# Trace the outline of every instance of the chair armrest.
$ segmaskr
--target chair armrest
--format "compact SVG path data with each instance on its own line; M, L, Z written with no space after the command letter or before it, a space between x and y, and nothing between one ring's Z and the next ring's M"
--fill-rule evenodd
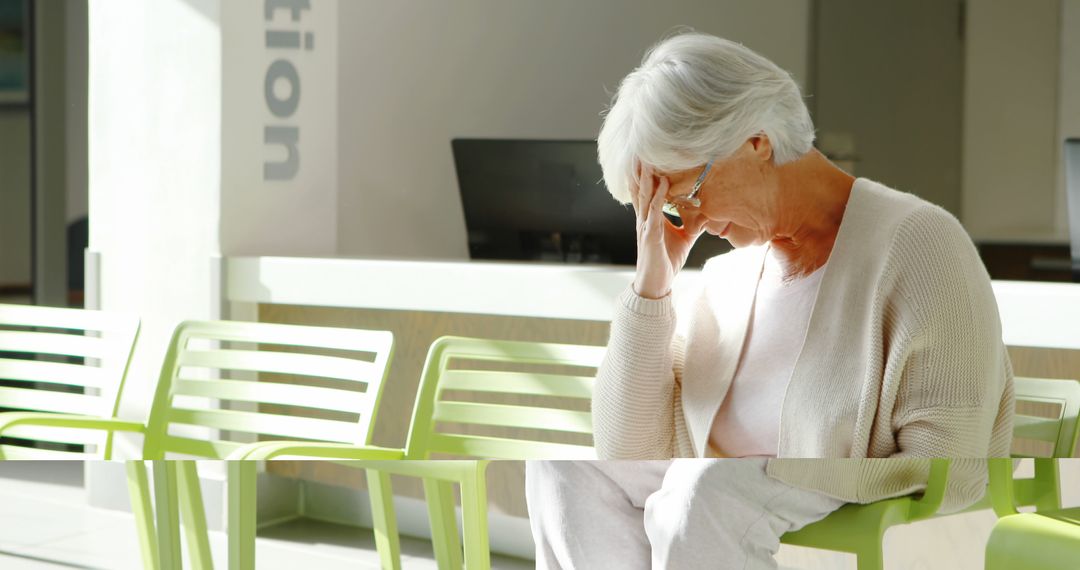
M139 422L110 418L76 415L35 412L6 412L0 414L0 437L17 437L6 434L14 428L31 426L36 427L49 427L69 429L101 431L111 435L115 432L122 432L145 433L145 426ZM109 446L106 446L106 458L110 455ZM0 459L3 459L3 452L0 450Z
M10 412L0 414L0 437L10 428L22 426L57 427L104 431L108 432L119 431L141 433L145 433L145 427L142 423L114 418L104 418L88 416L33 412Z
M949 466L949 459L935 458L931 460L930 472L926 489L920 498L912 500L909 516L909 522L933 517L941 506L946 490Z
M371 446L359 446L350 444L284 441L268 441L251 443L235 450L225 459L230 460L267 460L279 458L283 456L298 457L306 459L350 460L399 460L404 458L404 450Z

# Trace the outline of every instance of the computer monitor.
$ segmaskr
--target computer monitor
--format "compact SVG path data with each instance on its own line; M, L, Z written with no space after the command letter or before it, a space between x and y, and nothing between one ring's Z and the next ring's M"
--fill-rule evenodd
M595 140L545 140L453 139L452 147L466 225L470 258L480 260L539 261L635 265L636 261L635 215L632 206L617 203L606 190L598 160ZM703 234L689 253L686 267L701 267L707 259L732 249L726 240Z
M453 139L452 148L468 236L468 245L471 259L545 261L579 263L633 264L636 258L635 216L631 206L619 205L606 190L597 160L596 142L591 140L541 140Z
M1080 281L1080 138L1070 138L1065 141L1064 153L1065 163L1065 174L1068 214L1068 219L1072 264L1074 279Z

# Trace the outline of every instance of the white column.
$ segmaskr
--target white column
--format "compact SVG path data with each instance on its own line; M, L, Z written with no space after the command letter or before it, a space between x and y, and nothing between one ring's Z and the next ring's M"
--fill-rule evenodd
M307 255L336 254L337 162L337 0L271 0L228 2L218 0L91 0L89 6L89 157L90 273L99 276L88 288L97 292L91 306L139 313L143 327L121 402L120 417L141 421L147 419L163 358L173 329L182 320L223 318L218 257L240 253ZM127 504L122 472L115 465L91 464L86 472L91 503L123 509ZM118 457L138 457L142 438L122 437L117 446ZM206 494L208 514L214 511L215 491ZM211 468L200 473L220 477L221 469ZM211 528L220 522L211 514Z
M99 256L98 300L88 300L103 309L138 312L143 324L121 402L120 417L145 422L166 347L174 326L182 320L218 317L209 259L219 253L219 216L221 196L221 37L219 0L91 0L89 6L89 74L88 81L90 250ZM127 506L122 467L91 462L87 470L87 487L91 503L102 506ZM142 438L119 439L116 453L122 457L139 456Z

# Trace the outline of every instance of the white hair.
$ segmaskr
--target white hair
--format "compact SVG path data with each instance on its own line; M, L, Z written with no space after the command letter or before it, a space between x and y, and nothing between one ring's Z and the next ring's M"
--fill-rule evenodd
M767 135L772 146L774 164L781 164L797 159L811 149L814 139L814 128L798 86L789 74L771 61L738 43L702 33L681 33L658 43L646 53L641 65L623 79L606 113L598 138L598 158L608 190L621 204L630 202L629 188L635 158L661 171L673 172L701 166L711 160L731 156L746 140L761 133Z

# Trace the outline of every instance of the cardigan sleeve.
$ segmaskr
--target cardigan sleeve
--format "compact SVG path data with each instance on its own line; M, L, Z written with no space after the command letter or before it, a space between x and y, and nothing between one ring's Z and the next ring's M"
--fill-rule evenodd
M965 460L953 462L942 512L958 510L980 498L986 487L985 457L1007 456L1012 427L1012 372L1002 337L999 315L989 278L969 237L954 217L934 207L926 207L914 212L902 226L892 252L896 263L895 290L909 317L895 326L901 331L896 335L908 344L907 356L900 373L892 416L892 426L897 450L893 457L944 457Z
M674 455L675 421L674 398L676 393L674 372L675 354L681 345L675 338L676 318L671 295L656 300L640 297L630 287L618 298L605 357L597 372L592 407L595 445L598 459L668 459Z

